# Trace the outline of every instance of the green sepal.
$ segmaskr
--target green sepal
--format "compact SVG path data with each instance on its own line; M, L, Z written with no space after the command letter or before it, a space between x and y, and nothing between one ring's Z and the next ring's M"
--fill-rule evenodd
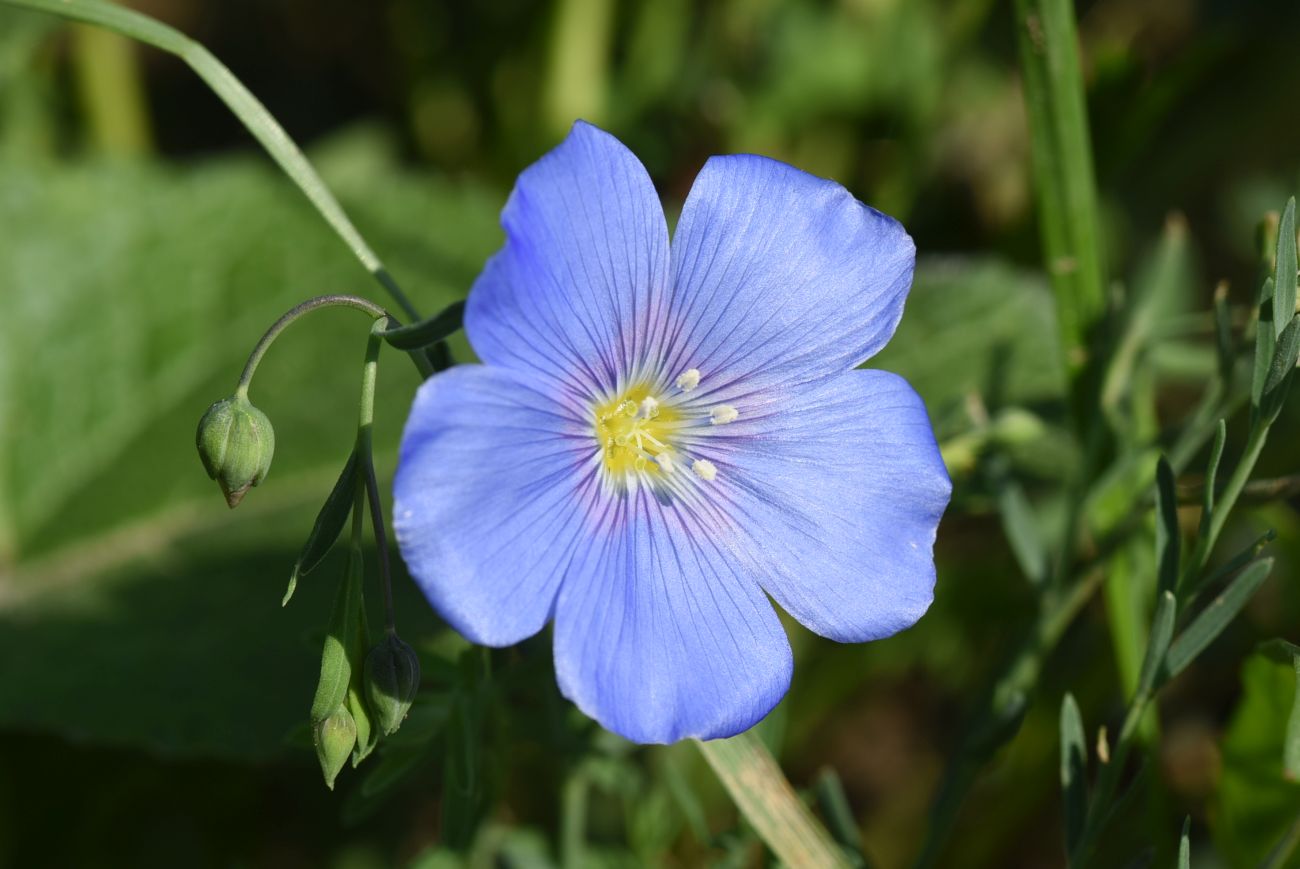
M465 301L458 301L449 305L433 316L417 323L386 330L380 333L388 344L397 349L410 351L423 349L444 340L462 327Z
M367 702L363 683L364 657L369 641L368 622L359 578L355 590L354 614L347 649L351 673L347 696L347 705L357 725L357 743L352 755L352 763L355 768L367 757L374 748L379 738L379 729L375 726L372 712Z
M357 739L357 729L355 721L345 706L339 706L313 726L313 739L319 763L327 786L332 790L338 774L344 767Z
M298 578L307 574L316 568L341 534L351 512L357 485L357 458L354 450L349 457L341 473L316 518L312 529L295 563L281 606L287 605L296 588Z
M347 695L347 707L355 721L357 734L356 743L351 755L352 767L357 767L374 750L379 738L379 729L375 726L365 700L359 691L355 688L350 688Z
M361 598L362 559L360 550L354 547L349 553L349 560L344 576L340 582L329 621L322 654L320 676L311 711L311 720L315 725L346 702L352 675L352 659L349 649Z
M394 634L390 634L372 648L366 656L364 675L366 695L380 728L385 735L391 735L397 731L408 712L419 688L421 668L417 654L412 647Z
M217 481L230 508L236 507L250 488L261 483L269 471L274 452L274 430L267 416L250 402L242 392L234 396L213 403L202 416L196 431L196 446L208 476Z

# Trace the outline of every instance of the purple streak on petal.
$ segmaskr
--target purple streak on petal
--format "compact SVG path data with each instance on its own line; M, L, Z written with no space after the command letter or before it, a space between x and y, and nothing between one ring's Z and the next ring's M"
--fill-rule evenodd
M680 498L661 502L647 487L639 487L611 501L600 532L587 548L585 563L565 580L555 609L555 667L562 692L605 727L639 743L665 743L688 737L713 738L733 735L752 726L776 705L787 690L792 670L791 651L775 612L757 584L739 571L726 546L727 529L693 511Z
M494 646L511 645L539 631L548 620L559 585L573 558L589 545L590 515L599 509L596 445L581 405L571 404L542 379L478 365L456 367L427 381L420 389L404 432L395 483L394 528L405 563L433 605L452 626L474 642Z
M877 352L889 340L900 318L911 277L916 248L898 222L856 201L843 187L768 158L740 155L711 158L695 180L672 243L674 281L666 367L671 375L692 367L702 371L701 394L719 401L733 400L773 386L797 385L852 368Z
M718 478L712 485L720 506L744 531L747 541L738 549L753 566L759 581L784 609L813 631L839 641L856 642L886 637L915 623L932 601L935 572L932 550L938 524L952 489L922 401L902 378L884 371L854 370L808 387L763 411L694 439L690 448L718 465Z
M666 283L669 266L668 235L662 209L650 179L640 162L614 137L584 122L576 123L566 140L521 174L501 216L507 239L504 248L491 259L469 295L464 324L471 344L483 362L523 371L536 371L587 394L608 391L643 362L650 349L660 346L666 323Z

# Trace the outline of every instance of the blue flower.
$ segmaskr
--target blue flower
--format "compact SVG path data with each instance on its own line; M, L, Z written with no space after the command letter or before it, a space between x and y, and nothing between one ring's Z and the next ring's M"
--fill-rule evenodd
M914 265L914 243L896 221L857 202L843 187L757 155L713 157L696 178L672 241L653 184L637 159L611 135L580 121L565 141L522 174L502 213L506 241L471 289L464 320L468 338L483 363L442 372L420 387L404 433L395 485L395 527L405 562L438 612L466 638L492 647L518 643L553 621L556 674L561 692L607 728L640 743L723 737L746 730L772 709L788 689L793 670L790 645L768 597L821 636L852 643L885 637L912 625L931 603L935 576L931 546L951 489L923 403L903 379L887 372L853 369L885 345L900 320Z

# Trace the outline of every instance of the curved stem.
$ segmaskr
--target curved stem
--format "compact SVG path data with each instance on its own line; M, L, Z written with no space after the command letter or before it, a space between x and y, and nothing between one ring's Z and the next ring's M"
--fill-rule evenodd
M393 320L385 309L361 297L343 294L333 294L314 297L299 304L280 317L261 337L250 354L239 380L236 392L239 395L245 395L256 370L267 350L277 337L292 323L310 311L325 307L351 307L369 314L377 321Z

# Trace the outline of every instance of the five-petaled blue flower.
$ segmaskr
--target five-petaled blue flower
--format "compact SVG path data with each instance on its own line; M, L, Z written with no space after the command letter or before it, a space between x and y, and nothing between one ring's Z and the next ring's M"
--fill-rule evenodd
M887 372L853 369L887 343L901 316L914 265L914 243L896 221L856 201L843 187L770 159L749 155L710 158L694 182L672 241L652 181L636 158L615 137L579 121L565 141L522 174L502 213L506 241L470 291L465 317L467 336L484 365L459 365L422 385L405 430L395 485L395 526L404 559L435 608L466 638L492 647L518 643L554 620L554 658L560 690L605 727L641 743L730 736L751 727L780 701L792 678L792 652L768 594L797 620L822 636L849 643L886 637L915 623L932 601L935 572L931 547L951 489L923 403L903 379Z

